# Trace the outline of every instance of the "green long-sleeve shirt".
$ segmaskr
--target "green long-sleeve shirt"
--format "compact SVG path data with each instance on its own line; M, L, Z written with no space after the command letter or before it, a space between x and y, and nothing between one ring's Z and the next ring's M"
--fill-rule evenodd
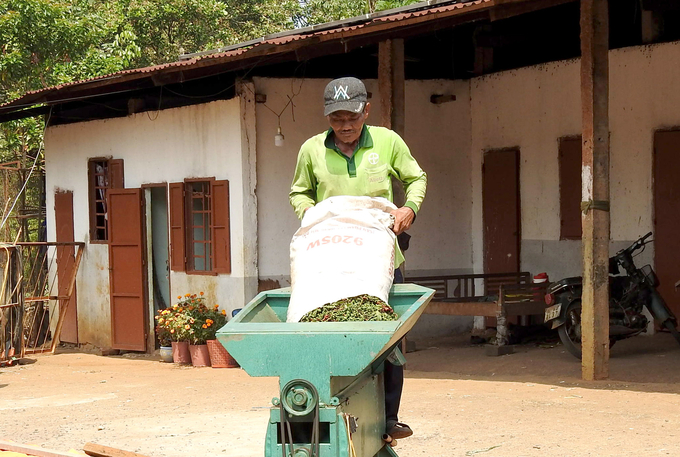
M427 177L411 154L409 148L398 134L386 128L373 126L364 126L358 145L351 159L343 154L334 143L332 130L316 135L305 142L300 149L289 199L298 217L302 219L305 209L332 196L360 196L383 197L393 201L393 191L390 176L394 176L404 184L406 199L405 206L409 207L417 214L426 193Z
M337 196L360 196L383 197L393 202L392 175L400 180L404 186L406 201L405 205L417 213L425 196L427 183L427 177L411 154L409 148L398 134L386 128L364 125L357 147L351 158L343 154L335 144L331 129L324 133L316 135L305 142L299 152L294 177L289 196L290 202L299 218L303 218L306 209L330 197ZM401 251L395 244L395 268L405 260Z

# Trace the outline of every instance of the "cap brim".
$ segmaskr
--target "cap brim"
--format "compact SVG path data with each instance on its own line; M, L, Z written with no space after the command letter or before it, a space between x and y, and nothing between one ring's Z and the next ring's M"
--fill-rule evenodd
M359 113L364 109L366 102L354 101L345 101L341 102L336 102L325 106L324 112L324 116L327 116L334 112L341 111L347 111L355 113Z

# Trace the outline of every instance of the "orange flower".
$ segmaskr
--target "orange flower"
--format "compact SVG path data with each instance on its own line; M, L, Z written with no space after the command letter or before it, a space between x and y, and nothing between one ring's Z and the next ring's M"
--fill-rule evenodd
M188 293L184 295L186 296L184 297L190 297L190 294Z
M182 297L183 296L179 295L178 294L177 299L181 299Z
M227 312L226 314L226 310L222 310L221 314L226 316Z
M171 329L170 332L171 333L175 333L175 329Z
M215 304L217 305L214 305L215 310L217 310L219 307L219 305Z
M201 291L200 294L202 297L204 294L204 292Z
M185 329L189 330L190 329L190 325L186 324L185 327Z
M206 323L205 325L204 323L202 326L203 329L206 329L207 327Z

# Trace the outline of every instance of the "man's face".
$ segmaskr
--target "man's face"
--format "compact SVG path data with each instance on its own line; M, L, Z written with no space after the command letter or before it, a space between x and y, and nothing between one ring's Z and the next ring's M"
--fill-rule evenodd
M344 143L353 143L359 139L364 124L368 116L370 109L370 103L366 103L364 110L360 113L354 113L350 111L337 111L327 116L330 125L337 139Z

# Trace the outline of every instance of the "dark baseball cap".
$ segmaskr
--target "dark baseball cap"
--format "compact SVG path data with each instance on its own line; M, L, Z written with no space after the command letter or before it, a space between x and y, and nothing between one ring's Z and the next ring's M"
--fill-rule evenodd
M367 99L367 92L364 83L359 79L352 77L344 77L331 81L326 87L324 93L324 102L325 106L324 113L325 116L337 111L348 111L356 113L362 112L366 105Z

